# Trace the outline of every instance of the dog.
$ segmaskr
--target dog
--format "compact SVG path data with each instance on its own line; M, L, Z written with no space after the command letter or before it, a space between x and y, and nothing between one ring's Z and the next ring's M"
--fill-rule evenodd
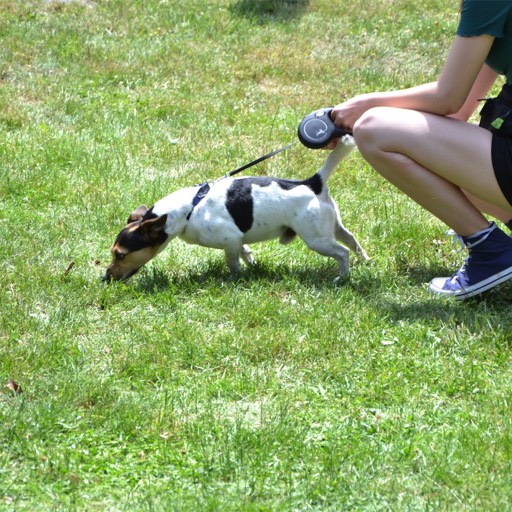
M141 205L130 216L126 225L118 235L111 249L112 260L103 277L103 281L126 280L132 276L144 265L162 251L173 238L178 237L191 244L224 250L227 265L232 273L240 272L240 259L251 266L255 261L248 245L277 238L283 244L290 243L297 235L313 250L322 255L334 258L339 264L339 280L349 273L349 250L337 241L344 243L361 259L368 260L367 254L350 231L343 226L338 207L330 195L327 184L329 177L344 157L350 153L355 145L353 138L347 134L330 153L320 171L306 180L291 180L268 177L221 178L211 184L207 183L178 190L157 202L151 208Z

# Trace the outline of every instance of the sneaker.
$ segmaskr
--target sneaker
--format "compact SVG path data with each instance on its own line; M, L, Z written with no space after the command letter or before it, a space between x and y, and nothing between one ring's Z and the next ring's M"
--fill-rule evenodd
M512 278L512 239L497 227L495 223L491 223L490 227L469 237L458 237L468 249L469 254L461 268L451 277L435 278L429 284L429 292L442 297L453 297L459 301L482 293Z

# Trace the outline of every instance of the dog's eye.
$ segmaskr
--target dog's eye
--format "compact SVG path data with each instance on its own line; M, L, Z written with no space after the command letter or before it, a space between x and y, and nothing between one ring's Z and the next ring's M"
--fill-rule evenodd
M122 253L118 251L117 250L114 254L115 258L119 260L125 259L123 258L127 255L124 253Z

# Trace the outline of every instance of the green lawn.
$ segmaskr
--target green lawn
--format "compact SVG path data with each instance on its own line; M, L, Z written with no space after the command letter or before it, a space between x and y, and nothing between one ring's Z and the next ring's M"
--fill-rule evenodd
M440 0L281 0L1 0L0 15L0 511L363 511L393 510L500 511L512 509L512 289L506 285L480 299L459 303L433 300L424 286L432 277L450 274L464 258L454 251L442 225L386 184L354 151L331 179L331 192L338 202L345 222L373 259L366 264L353 258L350 280L334 286L338 265L308 250L300 240L286 247L273 242L252 247L258 264L233 280L219 251L189 246L177 240L128 283L105 286L100 279L109 261L109 247L131 211L143 203L150 205L173 190L219 176L296 139L296 127L304 114L360 92L397 88L434 80L457 24L457 3ZM245 173L305 179L319 168L327 154L297 146Z

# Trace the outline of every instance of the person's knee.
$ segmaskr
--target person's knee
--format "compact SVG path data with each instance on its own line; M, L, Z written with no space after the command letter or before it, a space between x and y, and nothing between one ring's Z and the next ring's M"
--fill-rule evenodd
M386 119L389 119L389 109L382 107L375 107L365 112L355 123L353 129L353 135L359 149L361 150L377 143L380 135L382 135Z

